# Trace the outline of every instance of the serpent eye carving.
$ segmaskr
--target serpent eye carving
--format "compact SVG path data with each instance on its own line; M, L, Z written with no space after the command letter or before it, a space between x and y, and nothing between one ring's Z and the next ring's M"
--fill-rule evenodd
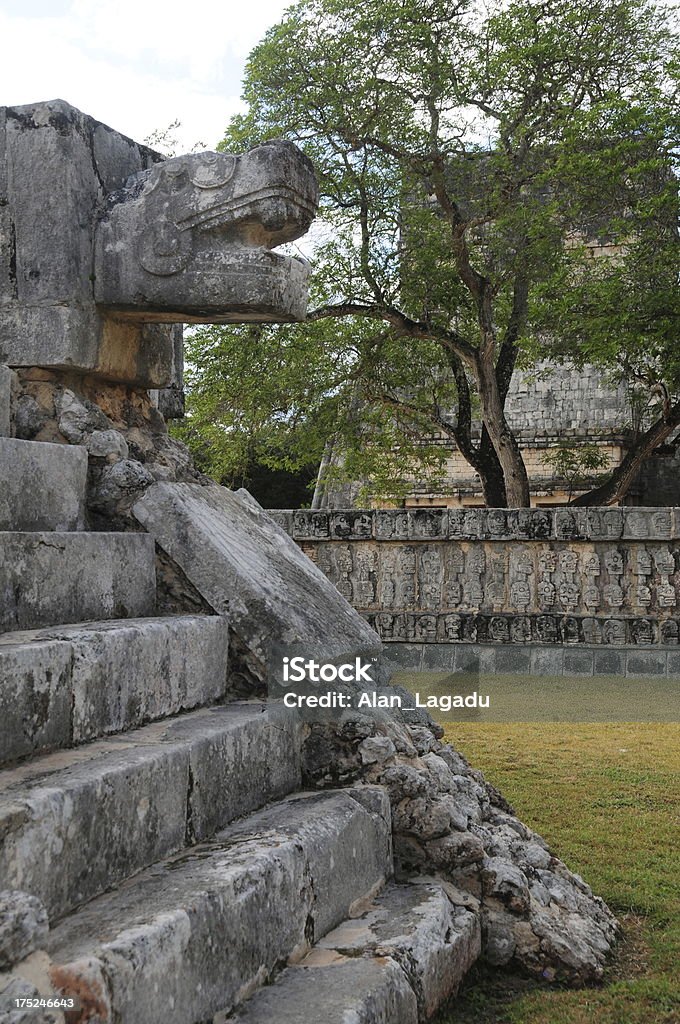
M206 151L196 155L198 159L191 177L192 183L200 189L212 189L221 187L227 184L233 176L236 165L237 159L234 155Z

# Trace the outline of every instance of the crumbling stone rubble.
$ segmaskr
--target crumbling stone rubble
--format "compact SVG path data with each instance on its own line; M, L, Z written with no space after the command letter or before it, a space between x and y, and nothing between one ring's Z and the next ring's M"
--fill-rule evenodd
M520 821L494 787L441 737L442 731L435 724L410 726L399 721L351 713L336 723L313 723L305 749L304 768L307 782L319 788L362 783L379 784L387 789L391 803L396 877L403 879L415 875L438 875L447 882L447 893L454 902L481 915L483 954L491 965L518 967L544 979L578 985L599 981L620 927L605 903L549 849L545 841Z
M196 469L187 447L169 435L167 424L146 390L127 385L101 381L94 377L35 368L17 370L14 403L14 432L16 437L31 440L84 445L89 454L88 509L95 525L119 526L128 518L131 505L155 481L208 482Z

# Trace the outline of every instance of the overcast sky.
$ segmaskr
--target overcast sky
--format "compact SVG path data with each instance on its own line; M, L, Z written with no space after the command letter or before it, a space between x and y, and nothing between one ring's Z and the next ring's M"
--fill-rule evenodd
M240 108L239 94L244 63L250 51L271 24L277 22L291 0L123 0L0 0L0 40L3 48L0 63L0 107L59 98L141 142L156 129L163 130L176 118L183 122L176 135L184 151L200 141L212 149L219 140L230 116Z

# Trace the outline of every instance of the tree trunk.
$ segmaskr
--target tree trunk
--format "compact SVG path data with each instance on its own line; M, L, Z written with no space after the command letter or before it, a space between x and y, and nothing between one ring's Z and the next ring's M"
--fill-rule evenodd
M329 440L325 445L319 468L314 492L311 504L311 509L322 509L326 495L326 477L331 460L333 449L333 442Z
M505 508L508 504L503 470L485 426L483 426L478 458L480 467L479 471L486 506L493 508Z
M667 414L654 422L627 453L621 463L603 484L574 499L570 504L574 506L604 506L612 504L623 499L634 482L644 462L654 450L666 440L680 424L680 401L671 407Z
M497 454L504 477L507 506L512 508L530 507L530 495L528 477L519 446L505 418L503 401L500 394L492 359L480 356L475 368L475 372L482 409L482 417L491 442Z
M443 345L442 349L455 379L458 395L458 405L455 428L451 426L438 415L435 421L439 428L444 427L453 438L460 452L473 469L479 474L486 506L491 507L506 507L507 503L504 477L502 468L485 426L482 427L482 437L479 445L474 444L472 436L472 406L468 380L462 361L447 345ZM504 392L501 388L503 402L507 391L506 387Z

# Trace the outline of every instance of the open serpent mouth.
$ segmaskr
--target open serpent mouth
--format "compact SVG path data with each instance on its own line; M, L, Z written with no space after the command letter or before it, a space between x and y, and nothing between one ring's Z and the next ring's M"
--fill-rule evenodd
M271 242L271 233L284 230L288 223L295 224L299 232L300 214L311 223L316 213L316 204L296 189L284 183L268 186L227 198L205 210L195 211L178 220L177 226L181 229L196 228L222 228L256 216L259 222L265 230L267 239Z
M298 237L301 223L311 224L316 212L316 205L298 190L282 182L228 197L203 209L195 209L176 220L153 222L141 233L138 250L140 265L150 273L160 276L169 276L184 270L192 258L206 259L213 249L215 258L222 255L225 240L244 248L269 248Z

